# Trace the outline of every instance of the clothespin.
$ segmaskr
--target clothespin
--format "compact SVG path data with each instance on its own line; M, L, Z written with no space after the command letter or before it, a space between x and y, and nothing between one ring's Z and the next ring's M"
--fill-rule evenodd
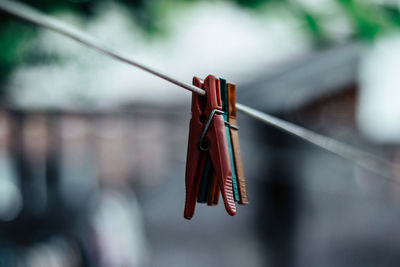
M235 202L240 202L240 198L237 178L233 152L233 148L231 135L230 130L230 125L228 121L229 104L228 97L228 91L227 84L225 79L220 78L219 80L220 84L221 100L223 115L222 113L225 123L225 128L227 139L228 144L229 156L231 164L232 174L232 185L234 196ZM197 202L202 203L206 203L211 206L218 204L219 194L219 190L215 175L212 169L211 161L207 158L205 165L198 195Z
M228 145L230 156L232 172L232 182L235 202L237 202L244 205L249 203L248 200L246 180L244 176L244 172L240 148L236 114L236 98L235 85L231 83L227 84L225 80L220 78L220 84L222 105L222 109L224 112L223 116L225 120L225 126L226 128ZM203 174L198 198L198 202L203 203L207 202L210 206L218 204L219 192L218 186L215 182L215 176L206 164ZM208 202L206 198L206 197L208 197Z
M231 164L232 172L232 181L234 197L235 202L239 202L240 200L237 177L236 172L235 162L233 148L232 143L232 139L230 129L231 128L229 120L229 107L228 92L227 83L225 79L220 78L221 97L222 101L222 110L224 111L223 115L225 123L225 128L227 139L229 152L229 156Z
M227 83L227 89L229 102L228 106L228 121L230 125L230 132L232 141L232 145L233 153L234 157L235 167L239 189L240 197L239 204L245 205L249 203L247 189L247 185L246 180L244 175L244 171L241 153L239 139L237 123L236 98L236 86L231 83Z
M199 189L208 157L212 165L224 203L226 211L231 215L236 214L236 209L232 187L232 172L225 126L222 108L219 80L210 74L202 83L198 77L193 77L193 85L206 90L206 96L201 96L195 93L192 94L192 116L190 123L186 172L186 198L184 216L187 219L191 219L194 214L196 202L198 197ZM210 175L203 175L209 178Z

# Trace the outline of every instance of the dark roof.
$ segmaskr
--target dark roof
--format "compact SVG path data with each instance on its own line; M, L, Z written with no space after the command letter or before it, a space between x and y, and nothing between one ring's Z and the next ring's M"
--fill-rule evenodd
M349 43L321 51L314 52L292 63L284 66L275 71L268 71L251 82L247 84L242 84L238 87L237 98L239 102L264 111L274 113L283 112L295 109L342 90L350 85L356 83L358 67L363 49L363 45L359 43Z

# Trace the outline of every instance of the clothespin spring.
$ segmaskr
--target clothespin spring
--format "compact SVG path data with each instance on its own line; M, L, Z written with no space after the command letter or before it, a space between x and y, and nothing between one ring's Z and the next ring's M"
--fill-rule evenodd
M234 129L238 131L239 129L239 127L235 125L233 125L230 123L226 121L224 121L226 125L230 128Z
M207 142L204 142L205 136L207 133L208 129L215 114L216 113L220 115L224 114L224 112L218 109L213 109L210 115L202 132L198 145L200 150L203 151L208 151L209 147Z

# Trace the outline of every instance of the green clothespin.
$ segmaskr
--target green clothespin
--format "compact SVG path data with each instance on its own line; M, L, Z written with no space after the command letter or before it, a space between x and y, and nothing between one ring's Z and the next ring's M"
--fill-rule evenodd
M206 203L207 201L208 195L207 191L209 190L210 185L213 174L213 168L211 160L209 157L207 157L205 163L201 180L198 194L197 198L197 202L200 203Z

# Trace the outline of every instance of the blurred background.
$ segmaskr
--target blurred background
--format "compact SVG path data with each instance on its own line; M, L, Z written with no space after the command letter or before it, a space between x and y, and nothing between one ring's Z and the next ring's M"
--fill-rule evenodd
M100 266L113 267L149 266L236 266L309 267L400 266L400 188L398 184L356 166L351 162L239 114L241 146L248 185L250 205L239 207L235 217L228 216L221 202L216 208L198 204L194 218L190 222L183 218L185 192L184 182L191 93L123 63L113 60L63 37L0 12L0 267ZM204 77L211 74L237 84L237 101L390 159L394 163L400 163L400 75L400 2L395 0L235 0L228 1L145 0L27 0L22 2L68 23L98 38L118 51L124 51L136 59L190 83L193 76ZM387 170L399 179L398 170Z

